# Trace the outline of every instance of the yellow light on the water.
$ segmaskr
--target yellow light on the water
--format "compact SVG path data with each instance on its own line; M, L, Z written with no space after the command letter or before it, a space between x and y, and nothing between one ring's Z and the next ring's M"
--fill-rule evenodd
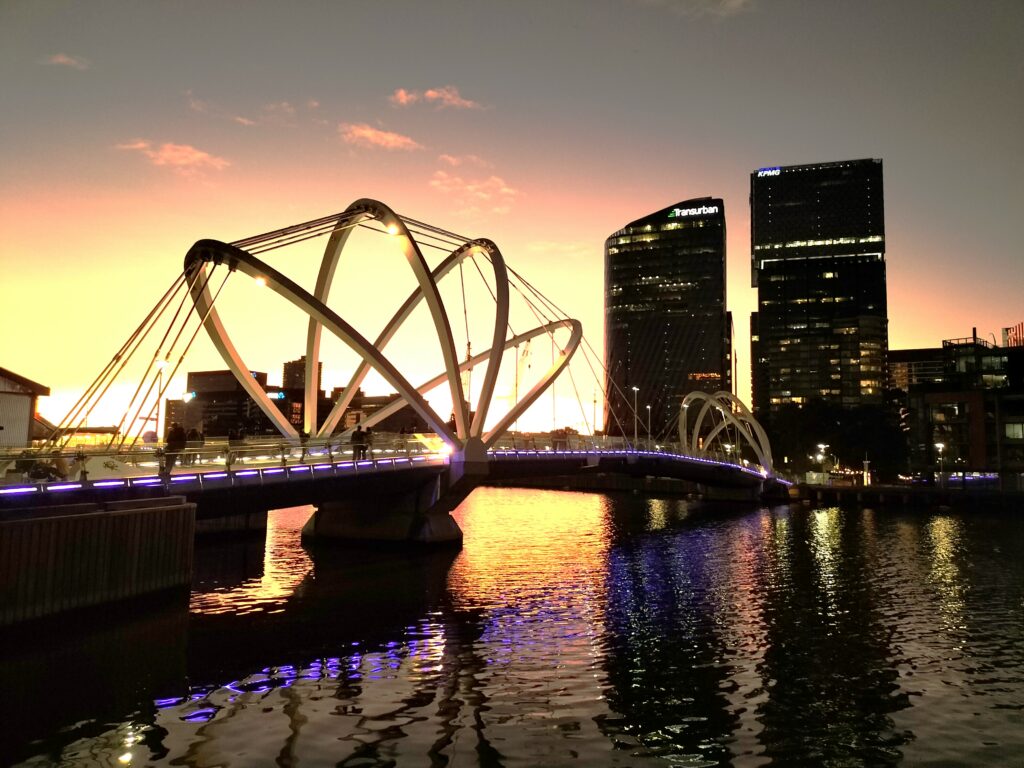
M129 764L132 759L132 755L129 751L119 756L118 761L122 764Z

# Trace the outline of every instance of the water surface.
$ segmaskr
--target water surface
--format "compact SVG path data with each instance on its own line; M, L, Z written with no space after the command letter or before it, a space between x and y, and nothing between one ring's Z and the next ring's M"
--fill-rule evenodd
M455 513L466 536L461 552L418 552L302 546L298 534L309 508L272 512L267 541L203 543L198 547L194 588L189 600L81 628L3 646L0 745L7 765L342 766L749 766L1024 765L1024 523L1019 515L905 513L897 510L785 508L724 511L679 500L515 489L480 489Z

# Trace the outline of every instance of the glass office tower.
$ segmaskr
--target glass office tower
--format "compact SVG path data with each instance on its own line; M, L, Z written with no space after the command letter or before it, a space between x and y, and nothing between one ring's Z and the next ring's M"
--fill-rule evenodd
M751 318L753 402L755 413L765 414L789 403L801 405L817 398L846 408L883 403L888 334L887 325L883 171L881 159L867 159L809 165L763 168L751 174L752 285L758 289L758 310Z
M634 428L634 398L639 416L636 426L638 435L676 439L676 421L681 399L693 390L732 390L731 319L726 311L725 252L725 222L723 201L715 197L683 201L633 222L611 235L605 243L605 325L606 399L605 428L608 433L632 436Z

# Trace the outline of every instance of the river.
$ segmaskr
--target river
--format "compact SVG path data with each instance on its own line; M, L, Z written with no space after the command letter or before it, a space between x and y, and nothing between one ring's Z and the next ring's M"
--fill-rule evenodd
M56 623L3 644L0 763L36 766L781 766L1001 766L1024 765L1024 515L798 507L722 509L676 499L483 487L454 513L466 536L461 552L303 547L298 536L309 507L271 512L267 541L202 542L197 546L195 580L187 606L180 600L145 611L110 609L99 621Z

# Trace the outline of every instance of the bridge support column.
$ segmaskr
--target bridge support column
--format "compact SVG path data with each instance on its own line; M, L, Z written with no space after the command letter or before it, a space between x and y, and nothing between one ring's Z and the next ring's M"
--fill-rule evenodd
M439 475L430 478L418 487L390 492L377 491L372 494L361 494L321 503L304 527L302 533L303 539L323 539L376 542L410 542L428 544L461 544L462 532L447 510L439 505L445 477Z
M752 502L760 500L762 493L762 487L760 483L745 487L736 487L709 485L701 485L700 490L702 497L709 501L732 502Z

